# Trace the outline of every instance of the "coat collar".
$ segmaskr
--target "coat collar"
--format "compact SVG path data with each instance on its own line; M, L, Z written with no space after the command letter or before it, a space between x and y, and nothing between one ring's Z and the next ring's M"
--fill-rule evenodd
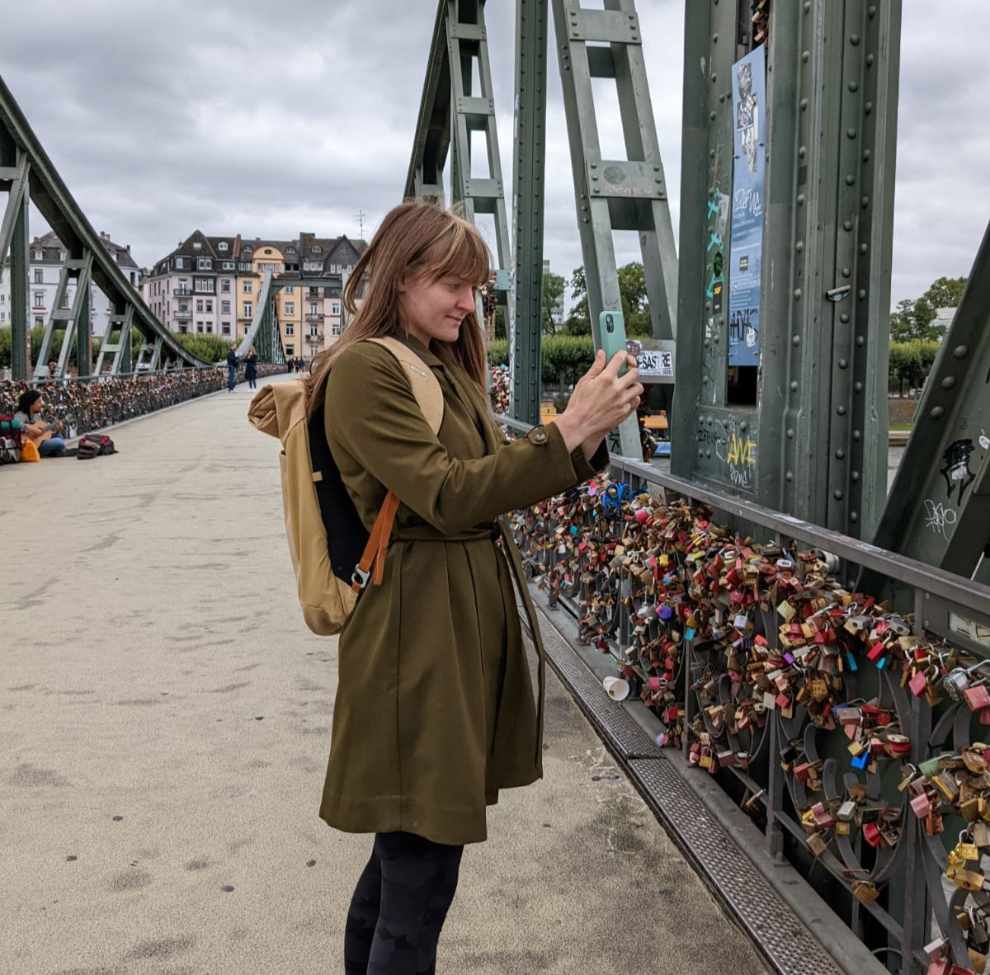
M405 345L412 350L429 366L442 366L443 362L432 350L425 346L418 340L401 331L396 337Z

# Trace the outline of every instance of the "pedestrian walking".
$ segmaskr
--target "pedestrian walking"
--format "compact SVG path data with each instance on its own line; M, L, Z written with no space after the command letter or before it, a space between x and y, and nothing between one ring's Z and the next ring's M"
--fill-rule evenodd
M389 489L401 501L379 585L366 585L340 637L338 687L320 817L342 831L375 834L369 860L356 884L345 926L346 975L411 975L435 971L438 939L457 887L464 845L487 840L486 807L497 802L500 789L525 786L541 778L545 667L537 620L526 586L521 558L500 515L537 503L589 479L609 461L604 435L637 409L642 393L634 360L623 351L607 363L603 351L577 385L562 415L506 445L486 399L484 335L475 316L477 290L489 280L489 253L473 225L432 205L409 203L391 210L355 268L345 290L345 308L356 316L345 335L323 355L309 377L310 410L322 410L332 454L364 524L370 528ZM391 335L415 352L443 389L444 420L437 435L423 416L402 366L385 347L363 339ZM539 690L534 701L512 581L518 589L537 645ZM358 289L367 276L367 293L358 309Z
M249 389L256 389L257 367L257 354L252 344L244 360L245 364L245 377L249 385Z
M228 351L226 358L227 369L228 373L227 381L228 391L233 391L235 387L236 383L238 365L239 361L234 348L232 346Z
M286 361L287 367L290 374L294 371L295 363L295 356L290 356Z

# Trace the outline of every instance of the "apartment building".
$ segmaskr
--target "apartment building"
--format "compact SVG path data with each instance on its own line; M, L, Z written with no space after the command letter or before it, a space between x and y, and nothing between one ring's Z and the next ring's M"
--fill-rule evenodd
M32 327L45 325L53 308L57 288L67 255L65 248L53 231L31 240L29 251L29 320ZM130 245L117 245L108 233L100 232L101 243L112 256L131 285L138 289L140 270L130 253ZM105 333L111 312L110 301L95 284L90 284L90 311L92 334L101 338ZM0 267L0 327L10 326L11 322L9 256ZM75 297L75 284L71 279L62 307L71 307Z
M367 244L363 241L352 241L345 236L324 239L305 232L293 240L208 236L197 230L151 270L143 284L145 299L153 311L171 330L182 333L214 334L233 339L242 339L252 324L265 274L270 273L282 280L276 295L276 310L286 354L311 358L338 337L343 327L340 294L344 277L353 268ZM331 285L307 285L307 279L331 279Z

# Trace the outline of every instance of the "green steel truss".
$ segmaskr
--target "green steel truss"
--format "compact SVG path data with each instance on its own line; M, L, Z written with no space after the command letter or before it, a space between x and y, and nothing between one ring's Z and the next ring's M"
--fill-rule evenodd
M473 223L479 213L493 215L498 263L503 272L495 277L498 302L504 306L508 326L511 330L511 311L507 301L507 273L512 263L484 8L484 0L440 0L404 197L445 204L444 170L450 157L451 202ZM472 176L472 135L475 131L484 134L486 176ZM474 91L473 77L476 66L480 91ZM483 320L479 303L478 320Z
M304 280L292 279L281 284L269 271L264 277L256 303L252 323L236 350L237 357L244 357L253 345L260 361L281 364L285 363L285 354L277 314L276 293L281 287L318 286L325 283L321 280Z
M675 335L677 291L677 260L663 168L648 85L635 0L606 0L602 10L582 9L576 0L552 0L578 219L595 347L602 347L599 322L602 311L622 311L613 237L613 231L632 230L639 234L652 321L652 337L671 340ZM602 159L592 85L592 78L612 78L616 83L627 159L620 160ZM633 416L622 425L614 449L629 457L642 456L637 421Z
M163 324L151 312L120 269L69 192L2 78L0 78L0 191L9 194L0 227L0 262L10 255L12 339L12 371L16 379L27 380L31 377L28 293L28 205L33 202L62 243L68 256L58 285L56 299L45 328L43 347L33 375L40 378L48 376L47 363L55 330L65 329L58 365L59 375L64 375L73 346L80 377L90 375L92 368L89 296L91 282L101 289L113 305L112 327L117 333L125 320L139 330L145 340L141 358L163 368L184 365L203 367L210 365L187 353ZM97 364L102 369L111 351L110 373L129 372L128 331L114 341L108 331L109 346ZM76 285L71 308L62 307L71 281Z
M915 414L915 427L902 459L875 538L875 544L971 579L983 557L980 575L985 581L990 542L990 230L988 226L961 302L943 342Z
M901 7L900 0L771 0L766 82L769 125L763 230L760 364L750 372L728 366L728 296L732 290L731 231L726 218L733 191L732 65L752 49L750 3L685 0L686 20L679 301L672 471L679 476L702 481L820 525L867 539L874 533L886 495L888 330Z

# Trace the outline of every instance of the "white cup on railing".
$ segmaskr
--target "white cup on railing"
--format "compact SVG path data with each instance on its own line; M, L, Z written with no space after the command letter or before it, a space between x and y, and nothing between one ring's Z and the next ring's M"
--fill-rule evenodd
M603 688L611 699L617 701L624 701L629 695L630 691L630 687L628 682L622 678L613 676L606 676L603 681Z

